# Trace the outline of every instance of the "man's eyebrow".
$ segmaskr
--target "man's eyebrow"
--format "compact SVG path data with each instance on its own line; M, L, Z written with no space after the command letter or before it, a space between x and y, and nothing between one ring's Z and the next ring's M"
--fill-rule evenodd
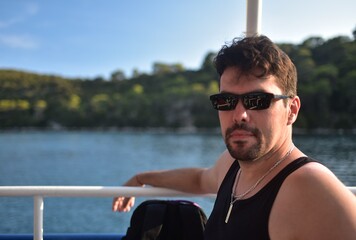
M267 91L263 89L257 89L255 90L243 93L240 93L238 94L227 91L222 91L219 93L228 94L239 95L243 95L253 93L267 93Z

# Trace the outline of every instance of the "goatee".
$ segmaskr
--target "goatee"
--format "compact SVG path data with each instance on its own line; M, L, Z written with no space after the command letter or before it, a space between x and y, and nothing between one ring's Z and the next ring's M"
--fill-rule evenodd
M226 130L225 139L225 143L227 148L229 152L232 157L238 160L245 161L252 161L256 159L260 156L261 148L261 132L256 128L249 127L246 123L237 123L239 124L235 124L231 127ZM231 135L235 130L243 130L251 133L255 137L257 141L258 142L251 146L249 147L245 145L248 144L244 141L236 141L232 142L230 141Z

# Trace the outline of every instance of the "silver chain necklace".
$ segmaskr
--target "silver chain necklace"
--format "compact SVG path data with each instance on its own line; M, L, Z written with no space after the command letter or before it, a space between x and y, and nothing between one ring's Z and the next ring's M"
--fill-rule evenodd
M225 219L225 223L227 223L229 219L233 206L233 204L237 201L242 199L248 194L255 189L266 176L271 172L281 163L288 157L293 150L294 149L294 145L293 145L290 150L286 153L286 155L276 162L275 163L263 176L258 179L256 183L245 192L241 194L237 195L235 195L235 190L239 180L241 173L241 168L238 170L233 187L231 196L230 205Z

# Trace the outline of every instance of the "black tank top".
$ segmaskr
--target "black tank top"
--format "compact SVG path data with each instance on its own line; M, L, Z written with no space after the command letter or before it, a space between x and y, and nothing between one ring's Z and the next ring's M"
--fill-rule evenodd
M231 239L254 240L259 240L270 239L268 229L269 216L275 199L280 188L287 176L305 164L314 161L312 158L302 157L289 164L283 169L265 186L258 192L250 198L239 200L234 203L232 211L227 224L225 220L230 204L232 189L239 166L238 161L234 162L227 173L219 189L213 210L208 220L205 231L205 240L227 240Z

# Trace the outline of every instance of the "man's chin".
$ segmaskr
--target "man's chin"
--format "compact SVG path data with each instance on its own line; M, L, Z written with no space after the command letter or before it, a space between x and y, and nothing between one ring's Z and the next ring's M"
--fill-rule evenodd
M258 158L259 149L257 146L253 147L254 146L248 146L247 142L234 142L234 143L226 145L229 152L232 157L238 160L245 161L253 161L257 158Z

